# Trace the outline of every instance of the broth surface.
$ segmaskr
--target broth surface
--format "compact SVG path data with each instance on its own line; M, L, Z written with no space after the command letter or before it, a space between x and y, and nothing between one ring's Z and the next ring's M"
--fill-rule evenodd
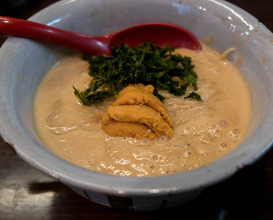
M90 80L88 73L88 64L78 56L74 55L64 57L45 77L38 88L34 103L34 118L41 138L49 149L62 158L85 168L100 172L124 176L153 176L170 174L188 170L207 165L230 151L242 141L247 131L251 113L251 101L250 92L246 83L238 70L218 53L204 45L201 52L178 48L177 53L191 57L198 77L198 94L202 96L203 102L174 96L164 91L160 91L166 98L163 103L173 122L174 135L170 138L163 137L154 141L129 138L109 137L101 130L101 119L108 106L113 103L114 97L91 107L81 105L74 95L72 86L83 90L87 87Z

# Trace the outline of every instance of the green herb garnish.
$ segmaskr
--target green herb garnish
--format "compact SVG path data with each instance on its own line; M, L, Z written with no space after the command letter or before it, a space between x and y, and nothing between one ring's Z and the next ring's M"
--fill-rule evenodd
M117 94L124 88L130 84L136 84L141 83L145 85L153 85L155 89L154 93L161 101L165 98L157 92L160 89L164 89L177 96L180 96L185 94L188 87L192 86L194 90L198 89L196 81L198 77L194 70L194 65L192 65L191 58L187 56L183 57L179 54L171 54L175 50L168 47L160 48L149 42L146 42L133 48L128 47L125 43L118 46L113 46L111 56L107 57L102 55L93 56L83 55L83 59L89 63L89 74L92 78L89 85L89 88L84 91L80 91L74 87L74 95L85 105L91 105L98 101L100 101ZM201 100L201 97L197 93L193 92L184 98L193 98L197 100Z
M196 99L198 101L202 101L202 100L199 94L195 93L196 92L193 92L189 93L190 94L186 97L185 98L185 99L190 98Z

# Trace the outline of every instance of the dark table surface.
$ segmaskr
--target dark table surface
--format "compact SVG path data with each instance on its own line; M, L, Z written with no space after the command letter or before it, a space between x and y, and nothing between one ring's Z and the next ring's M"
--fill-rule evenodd
M228 219L252 219L273 220L273 150L269 151L266 155L253 165L242 170L231 178L219 184L212 186L205 190L196 200L184 205L163 211L143 213L125 212L114 210L91 202L79 196L62 184L42 174L31 167L17 156L4 141L0 137L0 220L17 219L27 219L31 220L40 219L143 219L159 219L163 218L172 219L217 219L221 220ZM16 1L4 0L0 0L0 15L12 16L26 19L33 14L57 0L20 0ZM273 9L272 0L231 0L229 1L244 9L255 16L266 26L273 32ZM5 39L2 35L0 38L0 46ZM13 3L12 7L8 2Z

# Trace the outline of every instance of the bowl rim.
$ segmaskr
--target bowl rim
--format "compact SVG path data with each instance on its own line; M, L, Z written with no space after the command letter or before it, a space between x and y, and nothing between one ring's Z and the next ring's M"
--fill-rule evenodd
M47 175L59 180L64 183L75 187L107 194L123 196L127 196L131 195L138 196L146 195L144 196L166 195L172 193L179 193L203 188L221 181L228 178L244 167L253 163L261 157L271 148L273 136L268 131L273 120L267 120L266 123L262 124L257 131L257 137L253 137L239 145L253 145L259 143L263 143L258 148L253 147L251 152L247 152L247 150L243 149L237 152L232 152L221 158L213 162L208 166L199 168L184 172L169 175L150 177L126 177L110 175L89 170L79 167L59 158L44 147L39 147L34 151L25 146L36 146L41 144L34 139L28 137L27 132L12 121L17 119L12 113L12 109L4 106L2 98L0 98L0 124L6 125L0 127L0 133L5 141L11 145L20 157L35 168ZM234 5L228 2L220 0L210 0L208 1L226 9L230 9L241 16L246 20L256 20L253 16ZM46 8L31 17L30 20L39 20L49 12L55 8L59 8L63 5L69 5L73 8L73 4L78 4L80 1L62 0ZM0 51L0 60L5 60L5 54L10 54L9 46L15 43L19 39L11 38L5 42ZM256 28L268 35L272 34L262 23L257 23ZM273 115L273 110L269 106L266 110L264 120ZM2 72L7 68L3 62L0 66L0 79L2 79ZM43 156L47 159L35 160L35 155ZM264 140L258 139L266 132L267 136ZM226 163L231 159L237 163ZM200 2L205 0L194 0L194 2ZM55 162L49 164L47 160ZM2 83L0 81L0 89ZM218 169L219 165L222 169Z

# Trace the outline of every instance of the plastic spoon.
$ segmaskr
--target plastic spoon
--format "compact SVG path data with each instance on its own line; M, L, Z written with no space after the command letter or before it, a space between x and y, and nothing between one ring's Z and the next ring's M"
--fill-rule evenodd
M197 38L190 32L180 27L164 23L148 23L136 25L104 36L90 36L59 29L38 23L20 19L0 16L0 34L9 35L32 39L49 42L81 52L85 54L94 55L101 54L110 55L112 46L121 44L122 43L126 43L132 47L137 45L146 41L153 41L158 46L164 46L168 45L174 48L186 48L194 50L201 50L201 45Z

